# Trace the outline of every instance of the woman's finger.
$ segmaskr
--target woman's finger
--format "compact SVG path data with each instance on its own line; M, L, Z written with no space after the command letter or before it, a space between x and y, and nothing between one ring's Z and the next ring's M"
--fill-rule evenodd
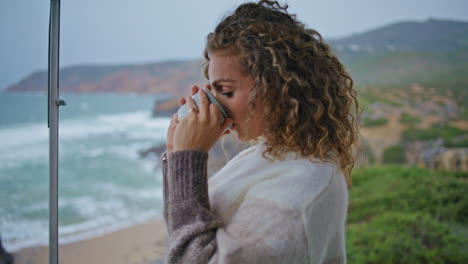
M209 91L213 91L211 85L209 84L205 84L205 89L206 87Z
M173 115L171 120L171 124L174 126L175 126L177 125L179 121L178 118L178 114L176 113L174 114Z
M193 87L192 85L191 92L192 92L192 96L196 94L199 90L199 87L195 85Z
M199 109L196 104L194 100L192 99L194 98L188 97L187 101L187 105L189 114L195 113L199 113Z
M208 120L210 116L209 105L209 103L206 92L202 89L200 89L199 92L199 98L200 102L199 111L201 118L205 120Z
M170 124L167 133L167 145L166 147L168 152L172 152L173 150L173 141L174 133L178 123L178 117L177 113L175 114L174 114L170 122Z
M183 97L181 97L181 99L180 97L178 101L180 106L184 105L186 103L186 99Z

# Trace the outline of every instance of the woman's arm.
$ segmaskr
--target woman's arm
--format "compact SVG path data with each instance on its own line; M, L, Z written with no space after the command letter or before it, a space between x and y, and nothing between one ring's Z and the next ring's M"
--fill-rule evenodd
M215 244L213 239L214 233L218 225L210 211L207 184L207 152L214 144L232 122L231 118L226 118L221 126L219 122L221 114L217 106L209 104L208 99L204 91L200 91L200 106L196 106L192 98L181 100L180 103L188 103L192 113L179 122L177 114L173 116L168 132L167 149L167 162L163 161L164 209L164 215L167 225L171 243L168 259L168 263L207 263L207 259L214 254ZM192 89L192 94L196 93L199 89L195 85Z
M168 167L166 173L164 188L164 213L169 234L170 245L169 246L168 263L208 263L209 259L216 253L216 242L215 240L216 230L220 225L211 212L208 195L207 178L207 165L208 153L201 151L178 151L167 153L167 160Z

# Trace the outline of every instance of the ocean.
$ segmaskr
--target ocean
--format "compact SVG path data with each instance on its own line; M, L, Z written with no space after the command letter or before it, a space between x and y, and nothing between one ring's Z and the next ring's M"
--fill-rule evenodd
M163 95L103 94L62 94L60 98L65 100L67 105L60 108L59 123L59 243L61 244L89 238L143 222L162 215L162 196L161 173L158 157L154 156L143 159L139 157L138 151L165 143L166 132L170 119L165 117L151 118L151 110L154 102L168 97ZM48 244L49 154L49 143L47 121L47 93L0 93L0 236L5 247L9 252L28 247Z

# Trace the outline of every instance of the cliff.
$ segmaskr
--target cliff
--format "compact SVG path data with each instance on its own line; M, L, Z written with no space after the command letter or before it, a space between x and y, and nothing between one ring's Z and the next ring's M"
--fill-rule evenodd
M66 67L60 70L59 86L61 92L86 93L137 93L141 94L160 93L171 94L176 95L185 94L191 85L196 84L200 85L206 83L201 71L201 60L191 60L187 61L169 61L138 65L102 66L80 66ZM40 91L47 92L47 71L43 71L34 73L19 81L18 83L7 88L7 92Z

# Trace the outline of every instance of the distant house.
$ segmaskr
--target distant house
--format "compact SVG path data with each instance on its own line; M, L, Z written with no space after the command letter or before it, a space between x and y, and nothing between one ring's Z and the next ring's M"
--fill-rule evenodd
M447 149L443 152L436 156L433 162L434 169L452 170L463 171L468 171L468 148L453 148Z
M406 157L408 164L424 168L431 168L432 161L434 160L436 155L437 155L445 150L442 137L435 140L423 141L417 141L411 144L408 144L406 148Z
M468 171L468 148L445 148L444 145L443 139L439 138L438 139L426 141L419 141L408 145L406 149L406 157L409 165L425 168L440 170L447 170Z

